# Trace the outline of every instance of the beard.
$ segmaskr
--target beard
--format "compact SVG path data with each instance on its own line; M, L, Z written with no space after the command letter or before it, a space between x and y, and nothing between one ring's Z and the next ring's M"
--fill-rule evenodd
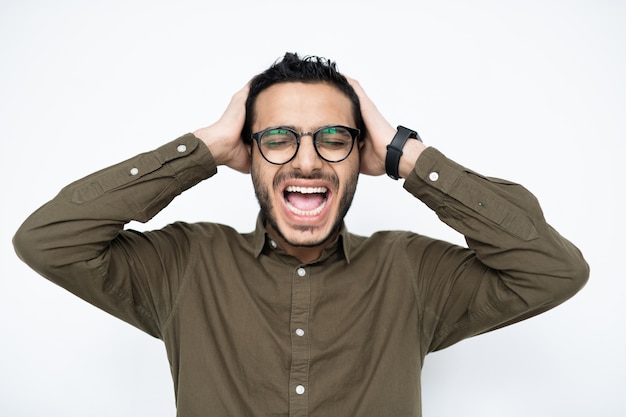
M339 179L333 174L328 174L318 173L310 175L303 175L296 171L278 173L273 181L272 187L276 188L280 183L286 179L321 179L329 181L334 185L339 194L339 205L336 218L334 219L332 228L326 235L305 243L289 240L279 226L276 218L273 212L273 205L270 197L271 193L267 185L261 183L258 173L258 169L253 163L251 174L256 196L260 206L260 210L261 218L264 224L269 224L278 235L282 239L288 244L295 247L316 247L323 244L340 230L344 219L352 203L358 181L359 172L356 169L353 174L348 178L344 188L340 189ZM292 228L304 233L313 232L317 226L301 225L297 225Z

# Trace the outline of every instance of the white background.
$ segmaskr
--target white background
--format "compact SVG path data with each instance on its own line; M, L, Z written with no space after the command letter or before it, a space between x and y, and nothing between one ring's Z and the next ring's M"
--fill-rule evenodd
M343 72L358 79L390 122L416 128L425 141L471 169L522 183L536 194L550 223L580 247L592 267L590 283L570 301L545 314L509 328L474 338L427 357L423 375L424 416L626 416L626 279L623 206L626 117L626 3L618 0L444 1L259 1L255 0L191 1L0 1L0 168L3 181L0 255L0 415L10 417L173 416L175 412L172 384L163 343L100 311L36 275L15 256L9 239L26 216L74 179L157 146L218 119L234 92L287 51L326 56L336 61ZM407 229L460 243L464 240L401 188L401 184L384 177L362 177L354 204L347 220L350 230L363 235L379 229ZM257 206L248 176L221 168L218 176L186 192L147 225L133 224L137 228L156 228L175 220L224 222L246 232L253 228Z

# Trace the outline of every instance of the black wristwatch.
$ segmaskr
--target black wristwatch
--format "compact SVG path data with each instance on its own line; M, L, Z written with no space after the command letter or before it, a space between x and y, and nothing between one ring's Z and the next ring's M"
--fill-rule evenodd
M395 180L399 180L399 165L400 159L403 153L402 149L409 138L415 139L421 142L421 139L417 132L402 126L397 126L397 132L390 143L387 147L387 152L385 162L385 168L388 176Z

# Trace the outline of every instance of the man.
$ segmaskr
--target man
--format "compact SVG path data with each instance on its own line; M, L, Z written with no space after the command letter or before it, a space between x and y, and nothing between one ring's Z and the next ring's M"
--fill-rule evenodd
M26 220L13 239L18 255L39 273L93 304L164 341L172 370L179 416L420 416L420 372L425 355L468 337L517 322L556 306L576 293L586 282L589 268L578 250L548 225L535 198L521 186L471 172L422 142L414 131L390 126L357 82L338 73L335 64L324 59L288 54L235 95L221 118L212 125L70 184ZM404 188L435 211L443 221L465 235L468 249L408 232L381 232L367 238L348 233L342 221L354 196L359 173L404 178ZM183 191L215 174L219 165L250 173L261 209L255 232L242 234L226 226L206 223L176 223L159 230L142 233L122 229L130 220L147 221ZM209 205L218 204L223 195L209 196Z

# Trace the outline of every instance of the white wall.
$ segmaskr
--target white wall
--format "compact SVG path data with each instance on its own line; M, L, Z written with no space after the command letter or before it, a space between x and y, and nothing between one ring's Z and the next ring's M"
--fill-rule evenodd
M236 89L287 51L322 55L338 61L339 69L358 79L391 122L416 128L426 142L474 170L524 183L540 198L548 221L580 247L593 268L589 285L571 301L541 316L497 332L471 339L428 357L423 374L425 416L611 416L626 416L625 306L624 211L617 198L624 192L626 145L626 3L608 0L454 1L257 1L253 0L195 1L0 1L0 6L0 124L3 222L0 231L0 415L15 417L173 416L175 412L171 380L163 344L79 300L33 273L15 257L9 240L23 219L70 181L105 166L150 149L218 118ZM462 239L390 179L364 177L347 220L352 232L368 233L376 229L403 228L461 243ZM222 169L217 177L190 190L148 224L134 227L155 228L178 219L226 222L245 232L253 227L257 206L248 176ZM220 206L207 209L209 197L223 195ZM390 217L390 205L403 214Z

